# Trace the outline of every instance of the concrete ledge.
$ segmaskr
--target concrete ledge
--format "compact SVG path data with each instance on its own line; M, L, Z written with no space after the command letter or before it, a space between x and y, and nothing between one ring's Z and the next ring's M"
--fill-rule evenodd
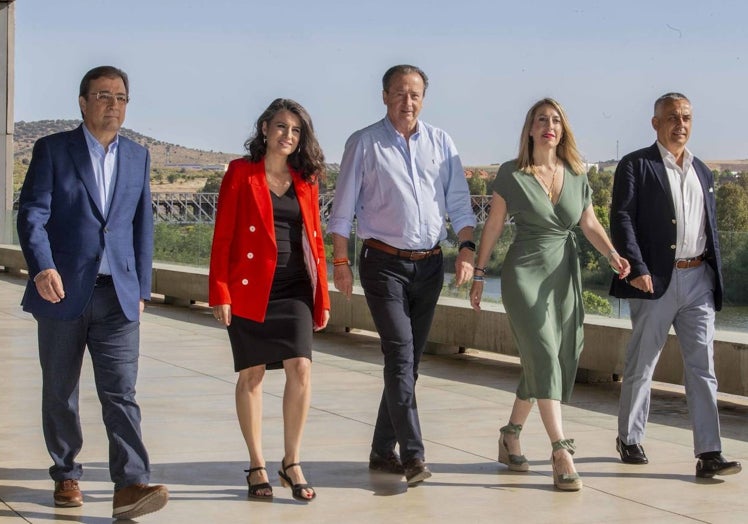
M25 259L19 245L12 245L0 244L0 266L3 266L6 272L14 273L17 274L27 269Z
M162 263L154 263L152 273L152 293L163 295L166 303L176 305L188 305L195 302L208 302L208 269L189 266L184 266Z
M479 314L470 309L465 300L443 297L439 302L429 340L430 346L436 353L450 347L454 353L460 348L471 348L517 356L506 314L500 305L488 303ZM579 379L597 381L621 373L626 345L630 335L630 321L588 315L585 324L585 349L581 357ZM208 269L155 262L153 269L153 293L163 295L167 303L182 305L208 301ZM748 333L718 331L715 338L715 368L720 392L748 396ZM355 289L350 301L332 289L330 330L355 329L376 331L361 289ZM676 336L671 332L655 371L654 380L683 385L683 366ZM11 272L19 272L26 269L25 261L18 246L0 244L0 266Z

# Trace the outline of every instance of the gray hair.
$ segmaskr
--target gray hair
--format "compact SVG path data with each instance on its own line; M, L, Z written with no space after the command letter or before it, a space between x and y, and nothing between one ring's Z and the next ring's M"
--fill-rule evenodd
M664 94L657 99L654 104L654 114L656 115L659 108L664 104L669 101L685 100L690 103L690 101L684 94L677 92L669 92Z

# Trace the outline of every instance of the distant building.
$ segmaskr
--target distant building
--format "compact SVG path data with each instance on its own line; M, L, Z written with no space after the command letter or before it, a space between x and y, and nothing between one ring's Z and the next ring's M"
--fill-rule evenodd
M593 166L599 173L600 169L599 164L597 163L583 163L585 171L586 172L588 173Z

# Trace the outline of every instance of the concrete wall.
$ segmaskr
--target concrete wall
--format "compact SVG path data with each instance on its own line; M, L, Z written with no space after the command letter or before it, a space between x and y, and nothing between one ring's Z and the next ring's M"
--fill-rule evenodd
M491 351L507 355L517 355L506 315L499 305L489 304L478 314L469 308L465 300L444 297L440 300L429 339L432 351L442 352L446 350L456 351L461 347ZM581 358L579 379L588 380L609 380L612 375L621 373L626 344L630 333L630 321L588 315L585 325L585 348ZM718 332L715 343L715 367L721 392L748 396L748 333ZM153 294L164 295L165 301L176 305L207 301L208 269L156 263L153 269ZM376 331L360 288L355 290L351 300L331 289L331 330L351 328ZM655 371L655 380L682 385L683 369L677 339L671 333ZM25 262L18 246L0 245L0 266L11 272L25 270Z

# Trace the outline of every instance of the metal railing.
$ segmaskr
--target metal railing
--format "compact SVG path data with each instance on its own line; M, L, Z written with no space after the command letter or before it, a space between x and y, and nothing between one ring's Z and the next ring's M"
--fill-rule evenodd
M214 223L218 198L218 193L172 192L152 192L154 219L157 222L180 224L207 224ZM471 204L479 224L484 223L490 210L491 197L483 195L472 195ZM320 193L319 202L322 222L325 226L331 213L334 197L334 192ZM19 192L13 194L13 210L17 211L18 207Z

